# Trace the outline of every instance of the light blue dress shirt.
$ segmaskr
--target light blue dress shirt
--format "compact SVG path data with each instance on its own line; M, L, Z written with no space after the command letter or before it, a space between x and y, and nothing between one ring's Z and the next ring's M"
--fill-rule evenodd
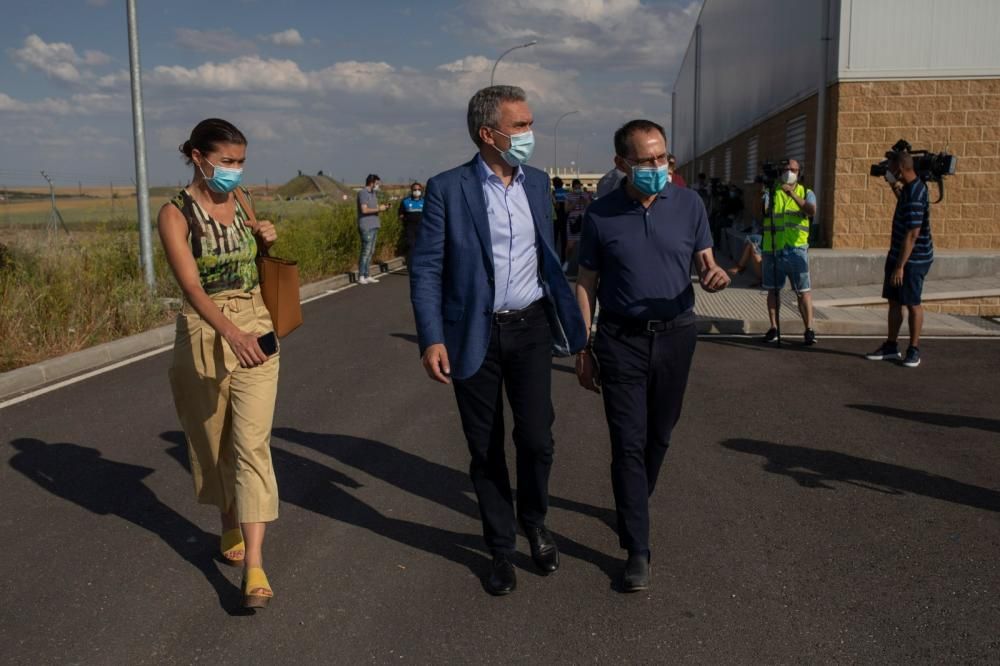
M522 169L518 168L510 185L505 187L502 181L489 167L479 155L477 161L488 214L494 265L494 312L523 309L544 296L539 277L535 227L527 196L523 185L525 177Z

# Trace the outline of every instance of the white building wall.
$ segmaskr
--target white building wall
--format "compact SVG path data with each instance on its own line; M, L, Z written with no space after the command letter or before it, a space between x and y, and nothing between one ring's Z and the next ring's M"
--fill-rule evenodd
M672 150L682 164L818 91L823 51L821 12L829 12L829 65L826 79L829 84L839 80L1000 77L1000 0L706 0L674 88ZM700 33L700 58L696 57L696 36ZM695 119L695 90L699 90L698 113Z
M1000 0L841 0L840 17L838 79L853 80L970 77L1000 75Z
M775 111L815 93L821 58L819 31L822 0L706 0L699 18L701 37L700 59L695 57L694 34L675 86L673 152L682 163L707 150L755 124ZM694 78L700 74L700 112L695 123Z

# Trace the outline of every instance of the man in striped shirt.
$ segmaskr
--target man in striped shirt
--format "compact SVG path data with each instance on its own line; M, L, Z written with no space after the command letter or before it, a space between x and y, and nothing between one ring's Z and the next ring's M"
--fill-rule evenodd
M930 227L928 192L926 185L917 175L913 167L913 158L908 152L899 152L890 159L885 176L898 200L893 217L891 243L885 266L885 276L882 296L889 300L888 317L888 338L878 350L865 356L871 360L897 360L901 358L897 341L902 322L902 307L907 306L910 343L902 362L905 367L917 367L920 363L919 341L923 320L921 298L924 279L933 262L933 244Z

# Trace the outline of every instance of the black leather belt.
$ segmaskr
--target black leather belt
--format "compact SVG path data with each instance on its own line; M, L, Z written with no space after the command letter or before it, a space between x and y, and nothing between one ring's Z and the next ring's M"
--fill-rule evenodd
M502 324L514 322L523 320L529 315L539 311L543 310L544 299L539 299L525 308L517 310L510 310L498 311L493 313L493 318L496 323Z
M605 310L601 310L598 319L598 324L605 323L614 324L633 331L650 334L664 332L695 323L695 315L692 311L685 312L670 320L650 320L627 317Z

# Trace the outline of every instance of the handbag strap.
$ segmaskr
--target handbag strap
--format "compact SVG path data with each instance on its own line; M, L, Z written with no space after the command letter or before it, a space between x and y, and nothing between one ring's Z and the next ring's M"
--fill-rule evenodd
M257 228L257 220L253 208L250 204L244 192L243 188L238 187L233 191L236 199L244 211L249 217L252 231L256 234ZM257 242L258 256L268 257L268 253L267 248L261 242Z

